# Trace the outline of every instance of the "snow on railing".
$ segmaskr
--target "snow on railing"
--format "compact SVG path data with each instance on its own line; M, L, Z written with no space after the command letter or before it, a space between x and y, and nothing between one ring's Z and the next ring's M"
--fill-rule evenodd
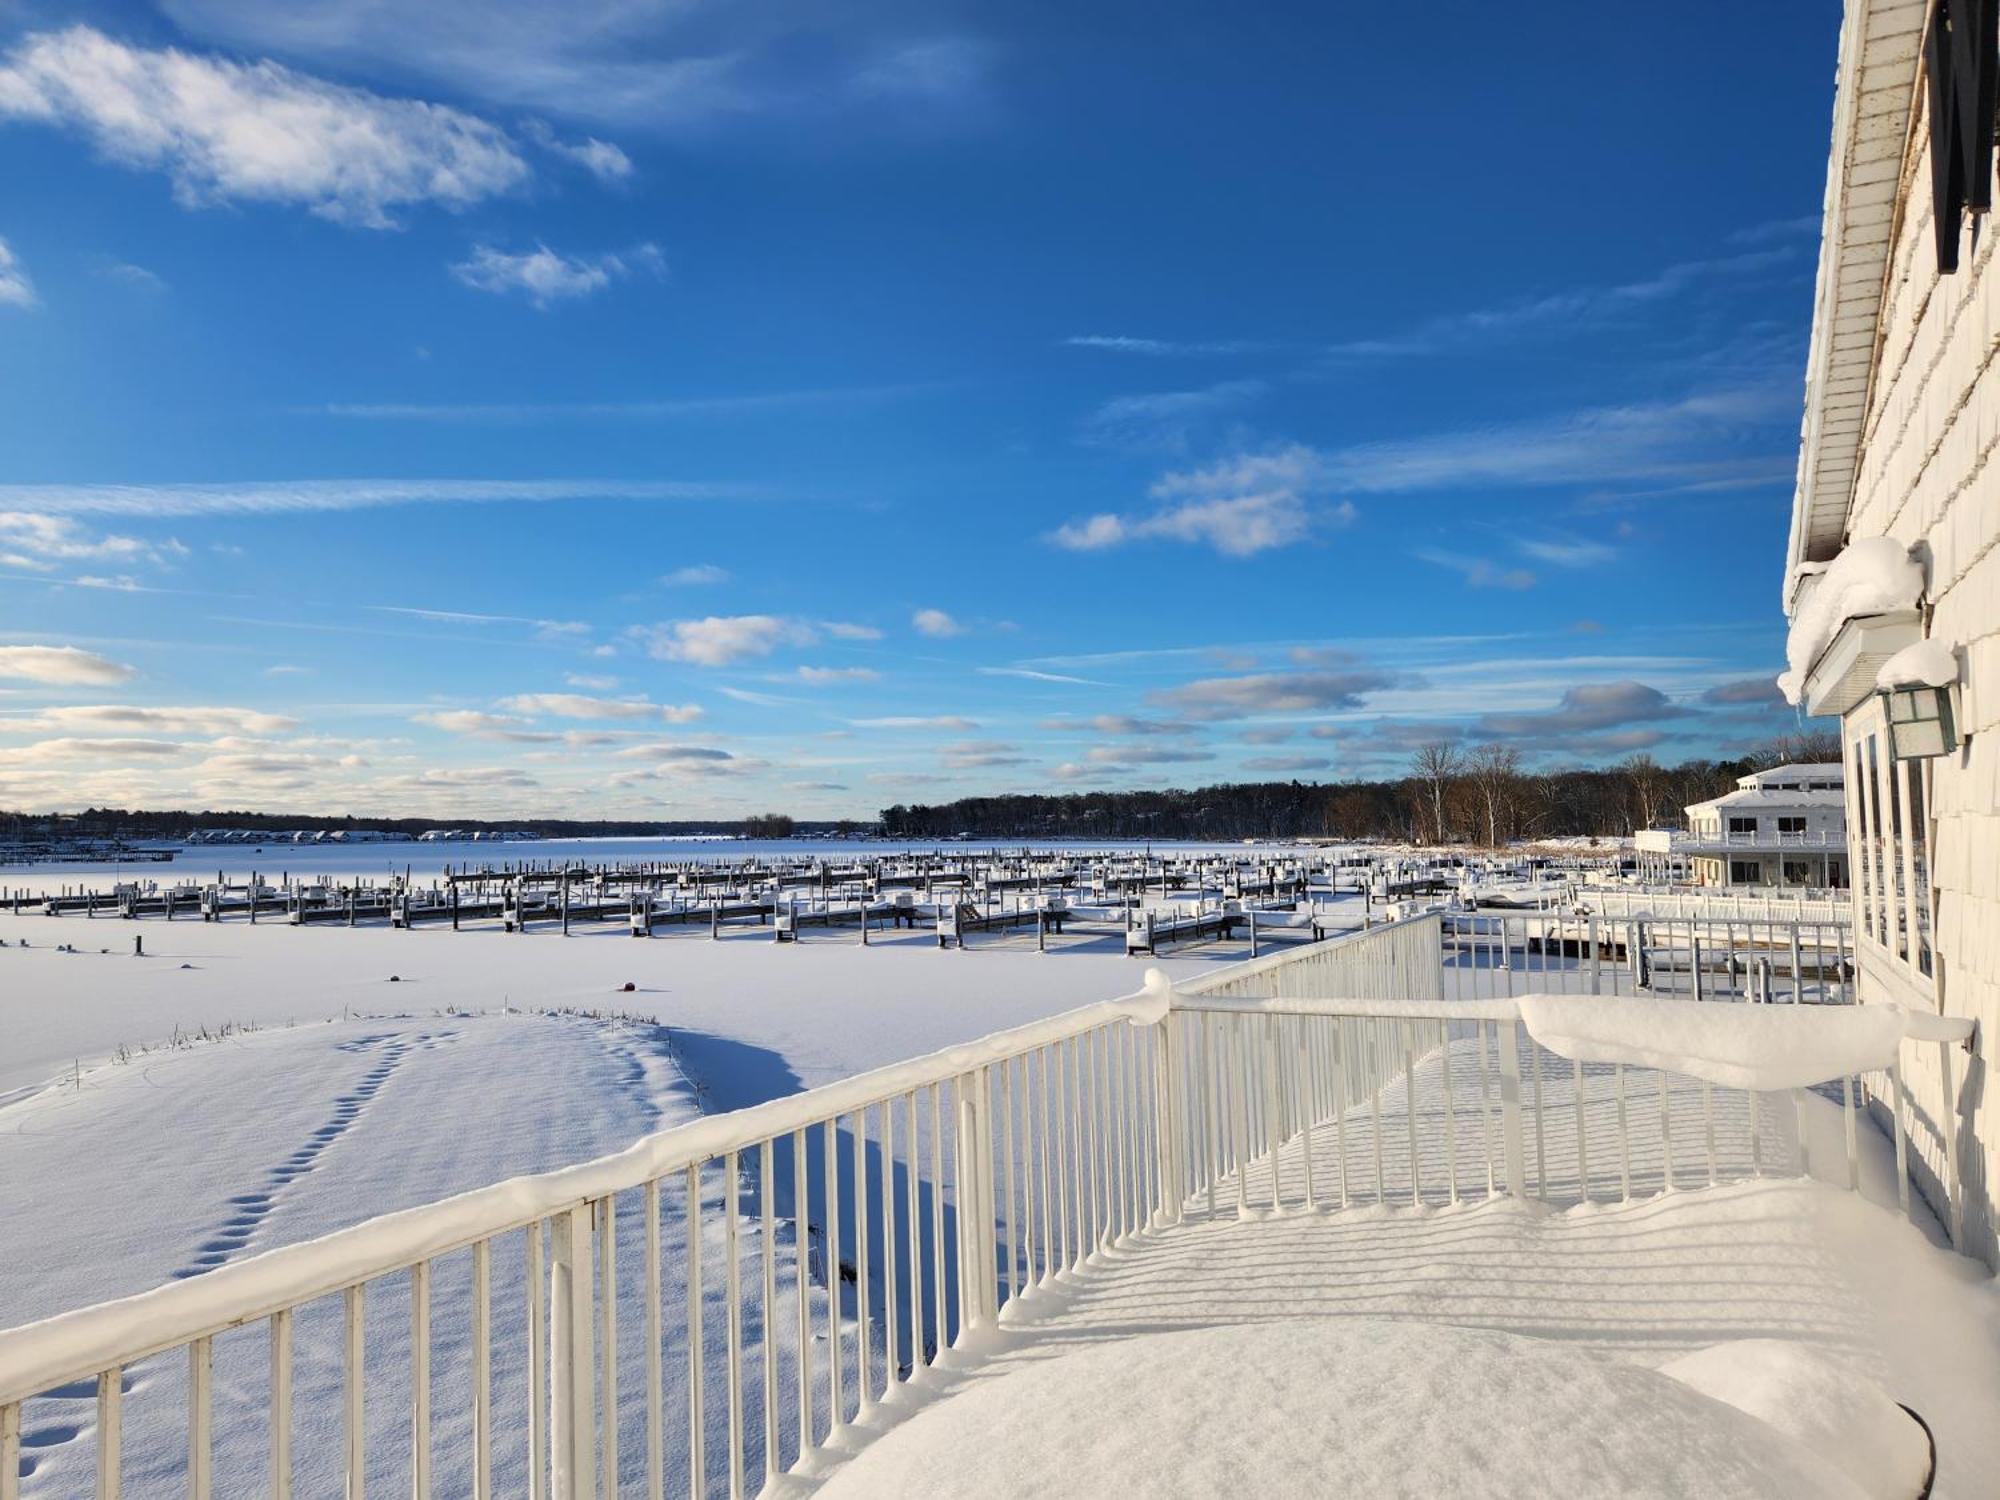
M613 1156L404 1211L138 1295L0 1333L0 1500L17 1497L24 1465L80 1463L94 1446L97 1493L306 1494L399 1490L424 1500L441 1473L453 1492L566 1500L612 1493L740 1495L792 1470L815 1473L852 1441L848 1430L1002 1315L1131 1235L1229 1204L1237 1214L1362 1202L1443 1202L1483 1190L1574 1201L1780 1170L1799 1150L1792 1113L1696 1079L1658 1077L1658 1130L1633 1127L1625 1065L1562 1060L1525 1037L1519 999L1448 999L1441 993L1443 917L1432 913L1207 976L1176 992L1154 971L1143 991L810 1091L656 1134ZM44 1457L44 1394L98 1393L92 1440ZM1829 1019L1823 1012L1781 1007L1794 1026Z

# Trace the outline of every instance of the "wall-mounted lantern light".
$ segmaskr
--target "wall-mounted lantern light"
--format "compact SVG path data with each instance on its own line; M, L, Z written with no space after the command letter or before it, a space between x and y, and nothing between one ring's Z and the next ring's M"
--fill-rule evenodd
M1952 688L1914 684L1897 686L1881 690L1886 712L1890 755L1893 760L1902 761L1935 758L1954 752L1958 744L1951 698Z

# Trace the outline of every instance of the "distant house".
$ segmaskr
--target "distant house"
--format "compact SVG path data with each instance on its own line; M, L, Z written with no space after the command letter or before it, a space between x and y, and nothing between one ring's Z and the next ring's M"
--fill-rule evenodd
M1686 807L1686 831L1642 830L1634 839L1642 870L1656 869L1665 876L1684 872L1698 884L1717 887L1844 888L1847 883L1847 843L1842 764L1793 764L1757 771L1739 779L1736 791Z

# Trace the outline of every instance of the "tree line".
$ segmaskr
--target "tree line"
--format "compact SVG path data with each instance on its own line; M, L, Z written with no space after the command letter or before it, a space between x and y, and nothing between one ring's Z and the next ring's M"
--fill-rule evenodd
M1528 769L1514 748L1497 744L1464 748L1442 741L1418 747L1404 777L1340 783L1276 782L1223 783L1199 788L1062 794L1023 793L961 799L943 804L894 805L881 813L881 833L892 839L938 838L1219 839L1314 837L1501 846L1514 840L1582 836L1623 836L1639 828L1678 824L1683 807L1733 790L1737 779L1753 770L1794 761L1840 761L1838 736L1815 733L1784 737L1744 757L1730 760L1695 759L1665 767L1644 753L1607 768Z

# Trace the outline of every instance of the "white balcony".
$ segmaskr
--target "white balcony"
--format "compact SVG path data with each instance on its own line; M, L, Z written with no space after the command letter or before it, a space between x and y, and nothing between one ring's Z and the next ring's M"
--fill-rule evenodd
M1932 1422L1944 1475L1972 1494L2000 1457L2000 1371L1963 1262L1925 1240L1948 1234L1911 1195L1907 1159L1937 1144L1902 1095L1897 1065L1958 1043L1951 1023L1844 1006L1756 1008L1795 1039L1889 1026L1884 1066L1822 1088L1746 1091L1646 1054L1572 1062L1536 1041L1537 1002L1494 991L1527 927L1461 931L1448 964L1435 914L1076 1011L911 1062L663 1133L596 1162L480 1190L0 1335L0 1497L77 1492L77 1470L40 1472L32 1442L50 1404L96 1389L96 1421L64 1458L94 1465L96 1493L513 1495L895 1493L895 1464L969 1391L1019 1392L1021 1431L1035 1431L1035 1368L1165 1331L1311 1320L1477 1328L1549 1340L1622 1371L1737 1338L1789 1339L1850 1363ZM1753 1012L1610 992L1626 969L1535 917L1545 988L1568 988L1574 1015L1653 1006L1667 1019ZM978 1489L985 1455L966 1451L958 1483Z

